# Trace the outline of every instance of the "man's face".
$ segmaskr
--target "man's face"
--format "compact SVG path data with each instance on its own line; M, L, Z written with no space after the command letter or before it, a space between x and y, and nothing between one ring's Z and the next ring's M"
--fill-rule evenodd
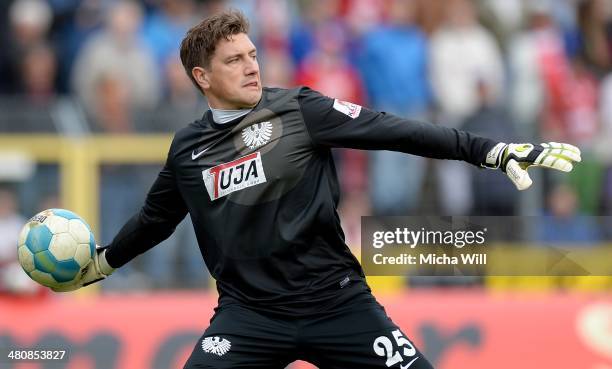
M252 108L258 103L261 97L262 91L259 69L256 53L256 49L254 45L246 34L241 33L232 36L229 41L224 39L218 42L214 55L211 59L210 66L203 71L205 81L199 84L204 90L211 107L221 109L235 109Z

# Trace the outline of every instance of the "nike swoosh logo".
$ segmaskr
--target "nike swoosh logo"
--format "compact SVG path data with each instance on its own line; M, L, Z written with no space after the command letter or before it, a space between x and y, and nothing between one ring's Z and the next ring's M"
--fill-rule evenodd
M205 153L211 148L216 145L220 143L225 139L234 133L233 129L228 132L220 137L215 141L213 142L207 147L201 151L197 153L195 149L192 153L192 160L195 160Z
M400 369L407 369L420 357L416 357L406 365L404 366L400 365Z
M195 149L192 153L192 160L195 160L208 151L212 145L207 147L201 151L197 153L196 153Z

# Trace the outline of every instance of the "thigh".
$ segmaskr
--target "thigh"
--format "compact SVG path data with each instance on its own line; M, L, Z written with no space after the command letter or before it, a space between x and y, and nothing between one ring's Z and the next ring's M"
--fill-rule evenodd
M210 325L196 344L192 353L183 369L210 368L283 368L294 360L293 356L295 352L295 330L290 322L271 318L242 307L232 306L218 310L212 320Z
M308 359L321 369L377 368L418 369L432 369L433 367L398 326L394 324L381 307L377 306L367 310L353 311L317 319L309 323L306 329Z

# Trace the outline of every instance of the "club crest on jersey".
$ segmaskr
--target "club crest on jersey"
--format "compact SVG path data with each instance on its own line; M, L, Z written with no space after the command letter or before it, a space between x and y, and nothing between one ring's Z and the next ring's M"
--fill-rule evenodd
M269 141L272 135L272 122L266 121L250 125L242 130L242 137L245 145L251 149L254 149L264 145Z
M264 171L260 152L256 152L227 163L221 164L203 171L203 179L208 193L212 201L234 192L266 182L266 179Z
M333 108L338 111L352 118L352 119L357 118L360 114L362 106L350 102L344 101L337 99L334 100Z
M202 340L201 346L204 352L214 354L218 356L221 356L225 354L230 351L231 347L231 342L227 339L216 336L212 337L207 337Z

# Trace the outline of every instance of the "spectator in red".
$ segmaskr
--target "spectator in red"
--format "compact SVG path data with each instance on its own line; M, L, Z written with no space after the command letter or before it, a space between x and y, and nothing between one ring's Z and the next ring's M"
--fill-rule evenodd
M331 97L362 105L364 92L361 80L356 70L350 65L345 54L346 36L343 29L337 24L330 23L317 28L315 32L316 40L316 46L311 53L307 56L297 72L296 79L297 84L306 85ZM354 150L337 150L335 153L338 160L338 170L340 174L342 190L345 195L343 202L340 206L347 231L347 243L355 245L359 242L359 227L353 227L360 222L359 215L366 214L369 210L368 202L364 200L367 196L367 156L365 152Z
M305 59L298 69L296 76L296 83L311 86L312 88L323 92L329 96L352 102L358 104L363 104L363 89L361 81L357 72L348 62L345 57L345 51L344 46L346 42L345 34L342 28L337 24L330 23L320 27L315 31L316 41L316 46L313 50Z
M588 148L598 130L597 105L597 81L586 67L583 60L577 57L571 62L568 56L560 30L550 14L551 10L545 7L532 8L529 19L530 29L519 37L513 48L515 75L520 76L515 87L515 96L526 104L519 105L520 110L526 105L531 106L528 121L534 122L541 121L540 126L533 131L541 136L542 140L574 142ZM538 97L534 99L534 91L540 91ZM531 90L521 98L522 91ZM529 75L533 76L529 81L524 77Z

